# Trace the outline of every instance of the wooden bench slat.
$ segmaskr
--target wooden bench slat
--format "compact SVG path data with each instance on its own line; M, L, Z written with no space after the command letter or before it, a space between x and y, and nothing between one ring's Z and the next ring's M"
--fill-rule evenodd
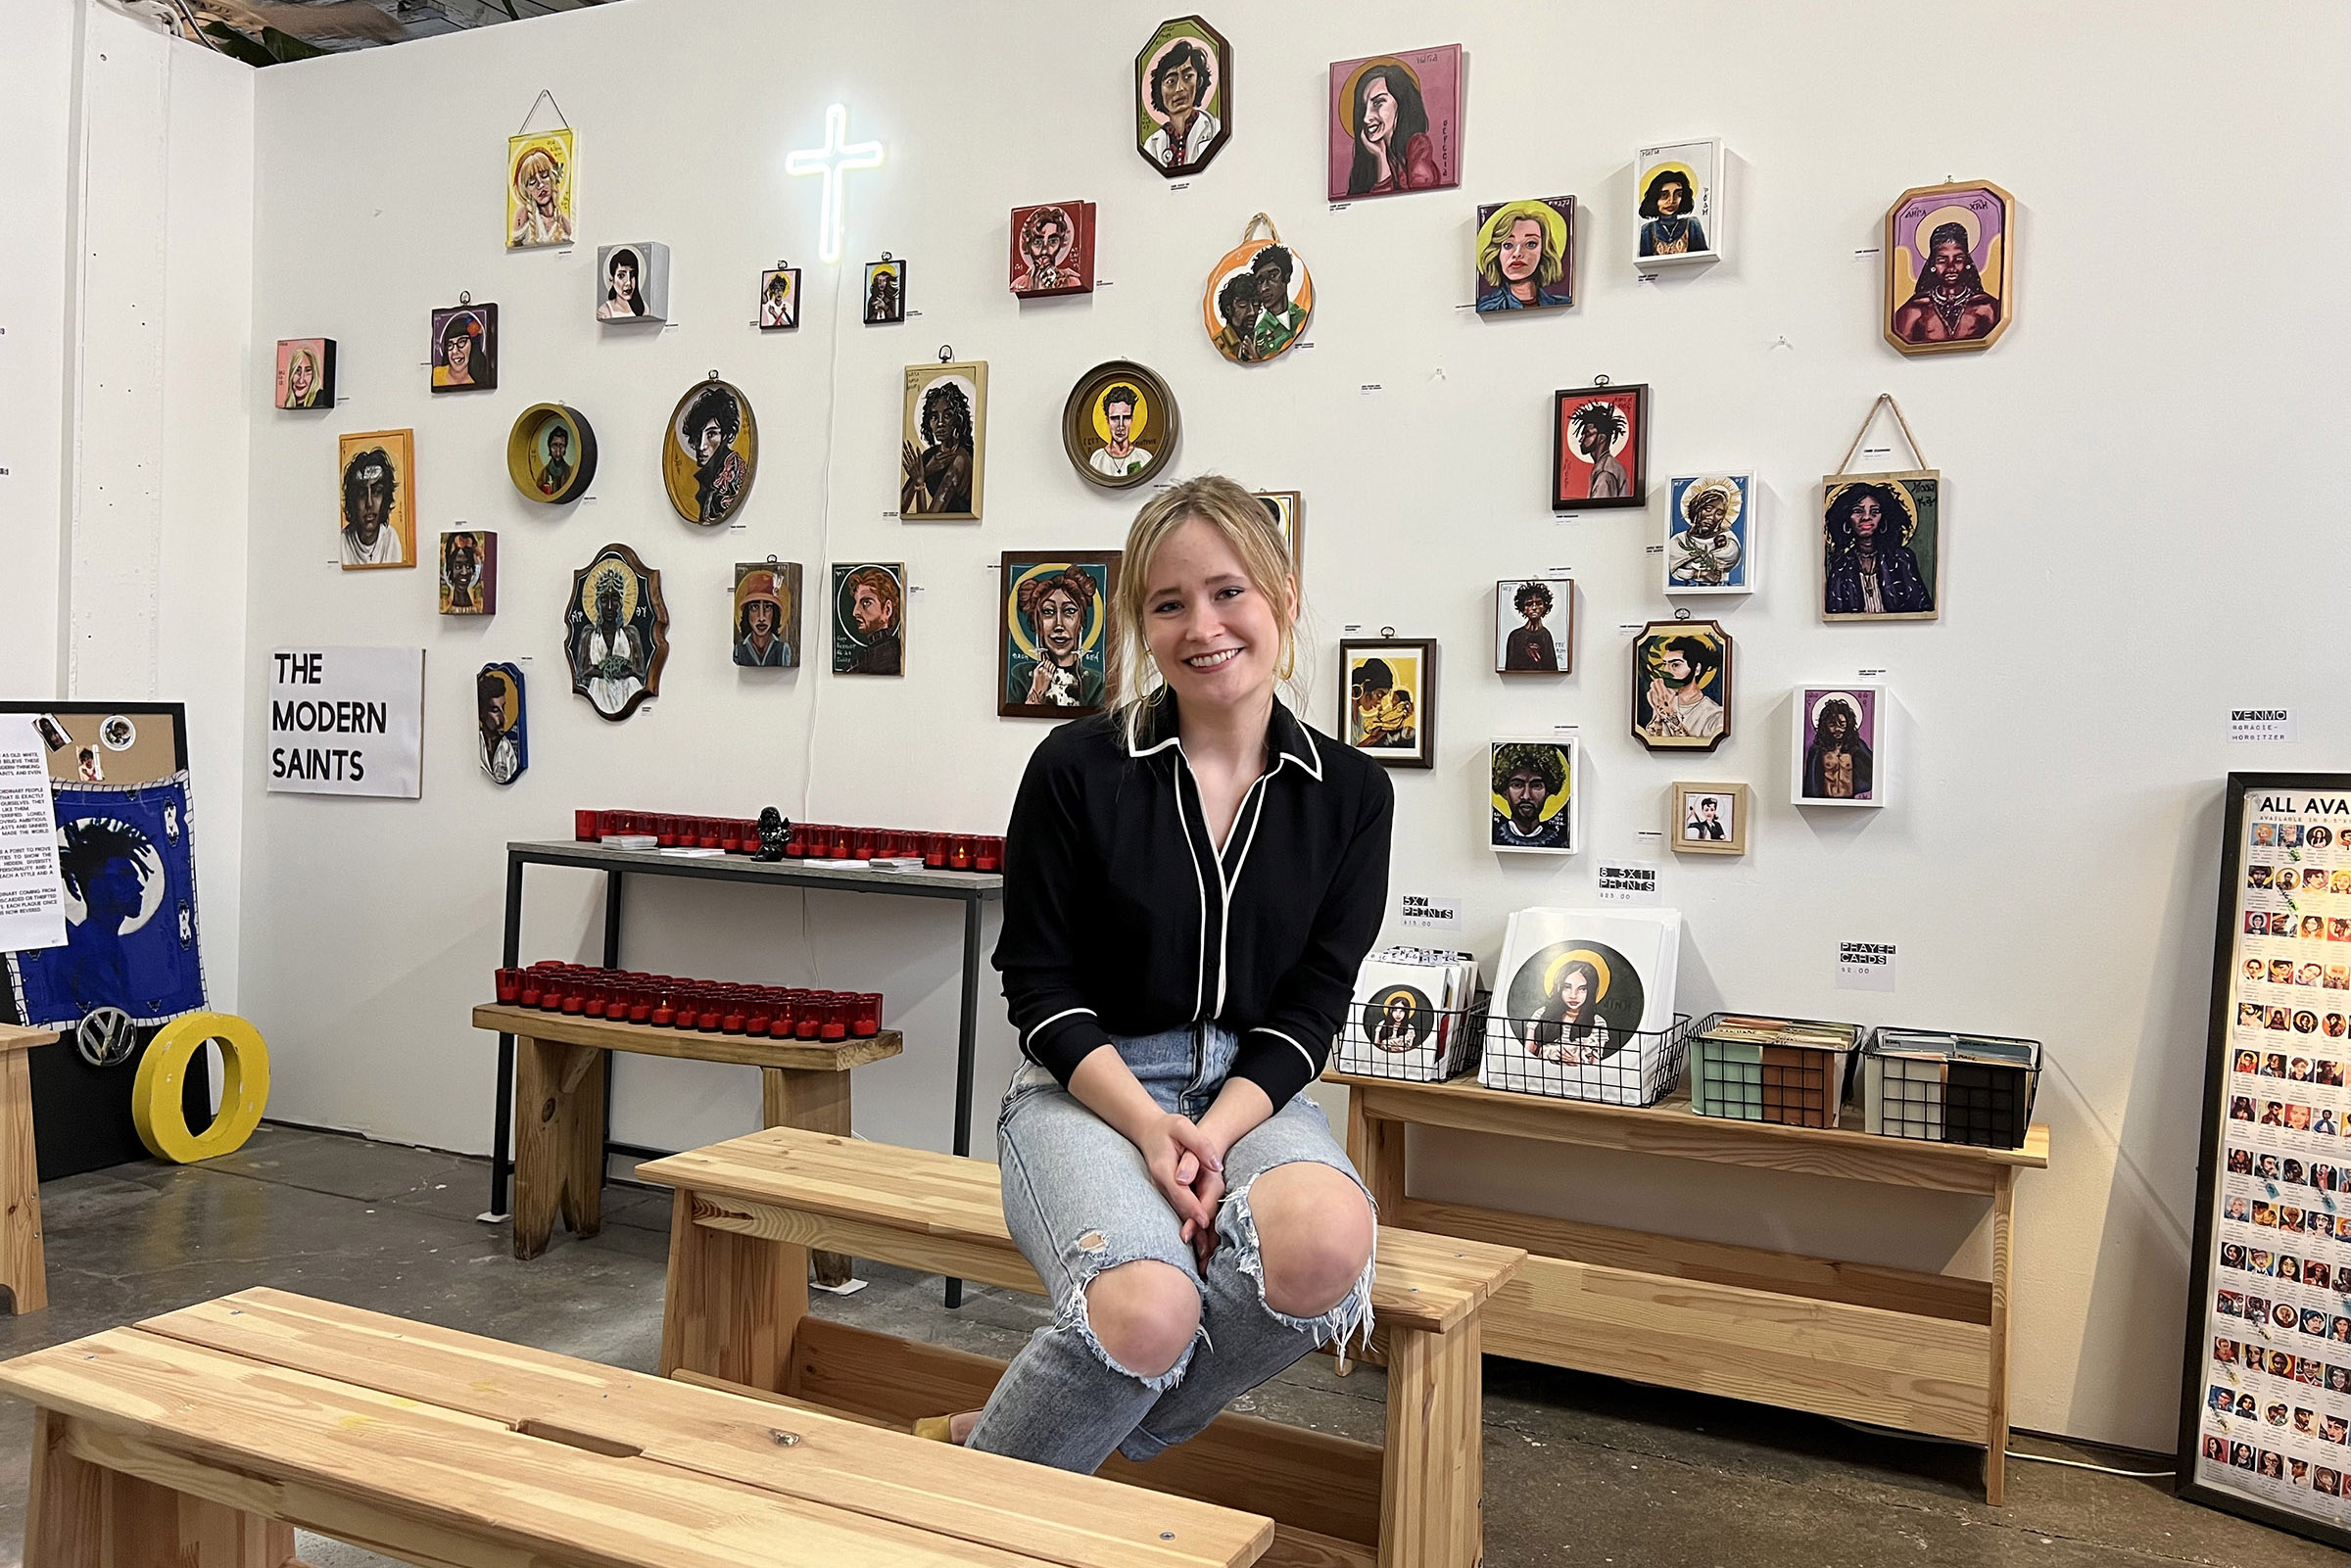
M476 1006L471 1019L476 1028L544 1040L640 1054L799 1070L841 1071L901 1054L904 1040L899 1030L885 1030L873 1036L833 1042L774 1039L630 1023L499 1004Z
M360 1534L362 1543L423 1561L512 1568L518 1553L601 1568L1030 1568L1037 1559L642 1458L615 1456L514 1431L497 1421L125 1328L30 1354L0 1366L0 1389L63 1415L91 1434L80 1455L123 1468L168 1467L144 1479L331 1534Z
M984 1278L1029 1291L1042 1291L1013 1246L1002 1216L998 1166L968 1159L778 1127L641 1164L638 1177L745 1206L840 1221L839 1231L805 1226L792 1240L888 1261L953 1270L956 1262L920 1246L902 1248L898 1257L884 1249L888 1231L1006 1256L1002 1266L978 1273L967 1257L962 1277ZM1522 1264L1525 1253L1518 1249L1439 1237L1381 1226L1372 1308L1388 1326L1438 1332L1460 1324Z
M1077 1568L1217 1568L1252 1560L1271 1543L1271 1521L1175 1497L1142 1499L1106 1483L937 1445L813 1410L783 1414L733 1395L272 1290L256 1289L145 1321L145 1332L515 1426L536 1420L597 1441L636 1448L651 1461ZM787 1449L773 1440L780 1424L801 1439Z

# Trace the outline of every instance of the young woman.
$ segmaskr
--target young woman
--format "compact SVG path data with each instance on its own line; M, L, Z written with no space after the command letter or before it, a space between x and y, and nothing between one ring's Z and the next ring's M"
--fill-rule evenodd
M1055 730L1032 755L1006 834L1004 927L995 956L1024 1056L998 1122L1005 1212L1013 1238L1049 1286L1060 1309L1013 1360L983 1412L925 1423L927 1434L1074 1471L1092 1472L1114 1449L1143 1460L1202 1430L1227 1403L1321 1344L1368 1332L1373 1207L1319 1108L1300 1092L1319 1073L1384 912L1394 796L1382 768L1302 724L1274 693L1295 667L1296 584L1265 504L1231 481L1212 476L1185 483L1146 503L1129 531L1117 598L1108 712Z

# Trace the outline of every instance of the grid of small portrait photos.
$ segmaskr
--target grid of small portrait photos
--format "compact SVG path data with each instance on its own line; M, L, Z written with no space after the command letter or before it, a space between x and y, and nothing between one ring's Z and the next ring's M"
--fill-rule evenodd
M2343 1482L2351 1464L2351 794L2253 787L2244 797L2228 1002L2220 1163L2205 1270L2211 1287L2190 1329L2210 1354L2190 1392L2202 1402L2194 1483L2342 1529L2351 1528Z

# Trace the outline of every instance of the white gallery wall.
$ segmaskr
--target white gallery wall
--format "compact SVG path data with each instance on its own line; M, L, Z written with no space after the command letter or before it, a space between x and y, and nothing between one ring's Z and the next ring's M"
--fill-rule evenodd
M1960 4L1936 33L1977 40L1996 70L1922 71L1915 33L1870 3L1477 6L1441 21L1396 0L1210 10L1235 47L1235 136L1208 171L1174 189L1131 150L1130 59L1162 11L1101 4L779 6L756 0L643 1L258 73L251 332L235 392L251 414L242 995L275 1051L277 1116L476 1152L489 1147L494 1041L467 1027L499 953L505 841L566 835L574 807L625 806L990 831L1043 727L994 716L994 562L1005 548L1117 547L1137 501L1081 484L1060 453L1061 402L1088 365L1131 356L1168 377L1184 413L1175 473L1304 492L1312 722L1335 725L1335 641L1350 623L1442 641L1437 767L1400 775L1394 889L1454 897L1490 972L1511 909L1591 902L1599 857L1660 859L1664 898L1687 913L1683 1002L2041 1036L2053 1167L2021 1183L2013 1416L2021 1426L2165 1449L2175 1420L2224 773L2344 766L2351 733L2335 677L2347 557L2322 463L2346 441L2336 263L2351 233L2320 182L2346 131L2351 17L2332 5ZM1648 755L1626 736L1627 624L1671 613L1656 585L1662 508L1555 519L1547 507L1550 394L1602 376L1652 386L1654 474L1751 466L1763 487L1762 593L1718 610L1738 641L1736 736L1705 761ZM943 1148L957 998L954 906L645 880L630 895L625 960L650 970L884 988L907 1054L859 1073L858 1131ZM1570 1216L1934 1268L1982 1270L1982 1216L1965 1201L1454 1135L1415 1141L1415 1188ZM268 796L260 765L267 650L300 643L427 647L425 794L416 802ZM1943 619L1926 625L1822 625L1806 513L1878 392L1895 392L1946 489ZM2015 325L1990 353L1906 361L1879 338L1881 218L1899 191L1953 176L1995 179L2021 202ZM1330 208L1321 184L1325 65L1335 59L1459 40L1469 56L1462 188ZM726 652L732 562L905 559L914 585L903 680L833 678L815 622L798 672L738 671ZM437 617L432 573L335 570L337 434L414 428L420 550L457 522L500 534L501 612L486 622ZM663 571L673 644L659 700L616 726L568 693L559 649L572 571L615 539ZM942 350L991 367L984 523L895 522L900 371ZM1788 805L1790 686L1882 668L1899 708L1892 809L1800 812ZM1644 284L1628 262L1635 147L1717 134L1728 144L1732 259ZM1486 736L1559 724L1584 727L1586 855L1504 863L1484 849ZM1198 318L1205 272L1263 210L1314 268L1312 347L1251 368L1220 359ZM735 531L684 524L662 497L656 448L671 404L714 368L748 393L760 421L763 465ZM1565 191L1580 198L1575 309L1495 321L1465 311L1474 206ZM577 251L502 250L504 151L544 87L579 134ZM630 1061L620 1069L616 1134L674 1147L755 1124L748 1070ZM1579 578L1576 675L1546 684L1489 673L1494 580L1558 566ZM1099 292L1023 305L1005 290L1008 209L1068 197L1100 203ZM592 499L556 511L518 499L502 465L508 423L540 399L583 409L603 447ZM1675 776L1750 781L1759 811L1745 859L1682 861L1648 843ZM592 320L594 246L650 237L673 247L673 330L608 333ZM784 173L838 102L888 162L850 180L845 265L815 259L816 184ZM531 772L501 791L473 766L471 674L502 658L530 660ZM502 307L499 391L427 396L426 312L465 292ZM587 874L534 871L523 958L597 956L601 905ZM337 338L342 404L330 414L265 408L271 340ZM908 323L859 325L854 264L887 249L910 261ZM758 270L784 257L806 268L804 325L765 336L750 326ZM1893 995L1833 988L1839 939L1899 944ZM984 987L980 1153L1013 1050L991 973ZM2298 742L2231 747L2225 710L2256 701L2296 711Z
M9 258L0 336L0 552L10 590L9 614L0 617L0 696L186 704L208 981L215 1006L238 1006L249 444L247 351L251 313L254 71L87 0L0 0L9 48L0 55L0 140L11 156L0 189L0 242Z

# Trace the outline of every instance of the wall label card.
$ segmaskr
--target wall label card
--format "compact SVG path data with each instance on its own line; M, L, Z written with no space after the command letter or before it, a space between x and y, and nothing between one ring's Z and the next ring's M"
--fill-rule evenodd
M1399 895L1398 907L1400 924L1409 928L1456 931L1460 929L1460 901L1456 898L1407 892Z
M1839 941L1837 950L1836 984L1837 989L1892 992L1895 990L1896 944L1860 941Z
M424 650L420 648L281 648L271 652L267 770L268 791L420 798Z
M1658 868L1655 863L1635 860L1602 861L1597 868L1597 898L1602 902L1637 905L1655 905L1659 902Z
M2293 709L2282 707L2241 707L2230 709L2229 718L2229 739L2232 742L2293 742L2298 740L2298 723Z

